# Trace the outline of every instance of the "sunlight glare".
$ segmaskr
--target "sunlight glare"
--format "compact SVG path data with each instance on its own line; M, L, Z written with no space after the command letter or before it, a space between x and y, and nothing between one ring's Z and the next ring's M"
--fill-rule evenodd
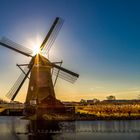
M40 52L40 47L37 43L36 45L34 45L33 51L33 55L39 54Z
M28 41L29 46L31 46L31 50L33 51L33 54L31 55L35 56L35 55L40 53L41 51L40 52L40 47L42 40L40 36L38 35L37 34L36 38L32 38L31 40L31 37Z

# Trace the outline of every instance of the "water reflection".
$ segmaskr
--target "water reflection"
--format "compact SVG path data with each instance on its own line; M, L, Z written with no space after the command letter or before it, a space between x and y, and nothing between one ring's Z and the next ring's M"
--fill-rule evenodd
M29 124L27 125L28 139L31 140L36 140L40 139L43 140L41 139L47 140L45 139L54 140L60 138L62 138L65 134L66 133L75 133L76 131L75 124L74 120L73 122L71 121L67 122L53 121L44 121L40 120L42 121L29 121ZM73 138L73 136L70 137Z
M27 126L28 132L29 134L28 139L31 140L36 140L40 139L41 140L46 139L53 140L53 136L56 134L58 133L56 132L60 132L60 129L59 122L55 121L30 121L28 125Z
M88 140L92 139L105 140L121 140L125 139L130 140L140 140L140 120L126 121L74 121L70 122L70 121L65 122L51 121L32 121L21 119L18 117L4 117L0 116L0 139L3 140L55 140L83 140L88 139Z
M101 121L84 121L76 122L77 126L76 124L76 131L79 132L87 132L85 131L96 133L104 133L108 132L115 133L140 133L140 120L130 120L114 121L116 120L110 121L103 121L99 120Z

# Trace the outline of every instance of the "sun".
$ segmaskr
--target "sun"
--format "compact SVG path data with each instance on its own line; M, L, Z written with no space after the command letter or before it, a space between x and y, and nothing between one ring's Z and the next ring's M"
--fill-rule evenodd
M40 47L41 45L42 40L40 36L39 35L37 36L36 37L31 39L31 37L28 41L28 43L31 48L32 52L32 55L35 56L37 54L41 53Z
M35 46L34 44L33 52L33 56L40 53L40 47L37 43Z

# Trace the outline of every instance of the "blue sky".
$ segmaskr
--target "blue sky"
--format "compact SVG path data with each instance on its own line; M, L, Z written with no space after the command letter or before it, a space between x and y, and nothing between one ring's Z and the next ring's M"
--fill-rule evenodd
M32 48L30 41L34 42L39 35L42 41L51 24L56 16L59 16L63 18L65 22L52 48L51 54L57 58L65 60L63 66L80 74L80 77L74 86L59 79L56 88L56 94L59 99L66 100L80 100L81 98L88 99L96 98L103 99L107 96L112 94L118 98L129 99L136 98L140 93L140 7L140 2L136 0L66 0L0 0L0 37L5 36L27 47ZM28 62L30 60L26 58L2 47L0 47L0 95L3 97L21 72L16 68L15 64L18 63ZM26 94L24 89L28 89L27 88L27 83L20 92L20 96L17 100L21 97L25 97Z

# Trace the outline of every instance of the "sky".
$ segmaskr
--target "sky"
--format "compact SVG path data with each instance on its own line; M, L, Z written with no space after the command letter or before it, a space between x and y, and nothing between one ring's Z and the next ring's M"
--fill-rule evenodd
M63 60L63 67L67 68L79 74L80 76L76 83L72 84L62 80L58 79L55 89L56 95L57 98L64 101L79 101L82 99L91 99L96 98L102 100L106 99L107 96L112 95L116 96L117 99L137 99L140 94L140 7L140 2L137 0L0 0L0 37L4 36L28 48L32 49L34 44L39 40L42 41L56 16L58 16L64 19L64 24L56 40L51 49L50 54L51 59ZM5 95L9 90L18 77L21 72L16 66L17 63L28 63L30 59L5 48L1 46L0 49L0 97L6 99ZM28 79L15 100L24 101L27 93Z

